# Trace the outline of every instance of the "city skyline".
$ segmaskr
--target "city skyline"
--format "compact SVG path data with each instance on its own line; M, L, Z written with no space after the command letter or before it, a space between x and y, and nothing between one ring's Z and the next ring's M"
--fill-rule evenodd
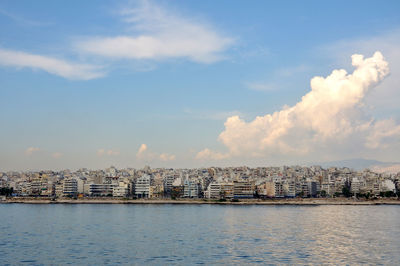
M0 64L1 130L0 171L79 168L102 169L114 165L119 168L151 166L158 167L187 168L215 166L241 166L291 165L359 158L396 162L400 155L400 113L398 107L400 96L400 53L397 48L400 43L400 4L394 1L384 5L371 2L350 2L320 3L316 1L271 3L256 1L250 4L238 1L119 1L89 2L69 1L68 7L48 1L33 3L26 1L3 1L0 5ZM339 11L341 19L335 19Z
M80 169L76 171L65 170L61 171L45 171L20 173L16 172L0 173L0 185L2 189L2 193L8 195L12 194L18 202L18 197L31 197L46 200L53 198L67 199L99 198L106 200L110 198L141 199L153 199L164 200L181 198L192 199L246 199L297 198L320 198L353 197L369 199L381 197L393 198L399 195L399 172L387 173L380 173L366 169L358 172L345 167L341 168L331 167L325 169L319 166L304 167L298 166L266 167L251 168L247 167L230 167L224 168L218 167L191 169L151 168L147 166L142 169L118 169L112 166L103 170Z

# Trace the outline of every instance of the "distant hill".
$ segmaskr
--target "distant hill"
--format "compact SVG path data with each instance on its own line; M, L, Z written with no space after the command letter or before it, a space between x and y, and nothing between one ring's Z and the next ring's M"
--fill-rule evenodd
M324 168L335 167L347 167L358 171L361 170L368 168L375 171L380 172L397 172L397 168L398 169L400 170L400 163L396 162L384 162L375 160L371 160L359 158L355 159L339 160L337 161L323 162L312 163L308 164L309 166L314 165L319 165Z

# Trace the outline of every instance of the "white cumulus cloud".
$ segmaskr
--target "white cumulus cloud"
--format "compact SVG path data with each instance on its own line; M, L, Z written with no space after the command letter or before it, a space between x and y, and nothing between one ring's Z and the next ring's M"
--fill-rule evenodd
M335 70L327 77L314 77L311 81L311 91L302 97L301 101L291 107L287 106L282 109L271 114L256 117L253 121L247 122L237 116L229 117L226 121L224 131L219 135L219 139L228 149L228 153L220 153L205 149L197 154L197 159L223 159L234 156L246 156L257 157L270 156L275 154L306 155L323 151L328 152L339 147L350 147L354 150L384 148L394 144L399 144L400 136L400 126L392 119L377 120L363 112L365 107L363 101L369 90L385 78L389 73L388 64L380 52L375 52L372 57L366 58L358 54L352 55L352 65L356 68L352 74L343 69Z
M136 153L137 158L141 158L145 153L147 150L148 149L146 144L141 144L141 146L140 146L138 151L137 154Z
M222 153L213 151L207 148L197 153L196 158L196 159L203 160L220 160L228 158L230 155L227 153Z
M107 150L102 148L97 150L97 156L101 157L102 156L116 156L120 154L120 152L119 151L109 150Z
M88 64L72 63L64 60L58 59L52 57L34 54L18 51L0 48L0 65L11 67L22 68L28 68L42 70L55 75L60 76L64 78L75 80L88 80L104 76L104 73L102 72L100 67Z
M148 1L143 1L137 7L124 9L121 13L125 22L134 29L135 33L123 35L96 37L90 38L77 44L78 49L85 52L106 57L118 59L154 59L159 60L171 58L186 58L196 62L209 63L222 59L222 54L233 42L232 38L222 36L212 27L203 23L190 18L186 18L175 14Z
M166 153L162 153L160 154L149 150L146 144L141 144L137 153L136 156L138 160L144 160L151 161L155 160L166 161L174 161L176 158L176 156L171 154Z
M175 160L175 155L167 154L168 153L163 153L159 155L160 160L165 161L171 161Z

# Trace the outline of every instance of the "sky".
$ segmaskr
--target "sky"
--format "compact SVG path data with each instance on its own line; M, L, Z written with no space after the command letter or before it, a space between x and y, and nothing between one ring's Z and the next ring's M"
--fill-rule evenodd
M0 171L17 170L64 169L120 167L164 167L255 166L288 165L361 158L392 162L400 158L400 26L400 1L241 1L237 0L201 1L56 1L0 0Z

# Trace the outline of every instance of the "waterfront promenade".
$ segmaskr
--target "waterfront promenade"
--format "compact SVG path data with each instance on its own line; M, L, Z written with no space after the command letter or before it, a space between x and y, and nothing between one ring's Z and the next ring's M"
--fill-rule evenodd
M174 200L170 199L126 199L104 198L92 198L70 199L57 199L53 200L46 198L12 197L14 198L8 198L0 202L1 203L14 203L37 204L208 204L231 205L400 205L400 200L395 198L391 199L379 199L371 200L347 198L304 198L282 199L268 199L264 200L258 199L241 199L238 201L233 201L227 200L227 201L203 199L178 199Z

